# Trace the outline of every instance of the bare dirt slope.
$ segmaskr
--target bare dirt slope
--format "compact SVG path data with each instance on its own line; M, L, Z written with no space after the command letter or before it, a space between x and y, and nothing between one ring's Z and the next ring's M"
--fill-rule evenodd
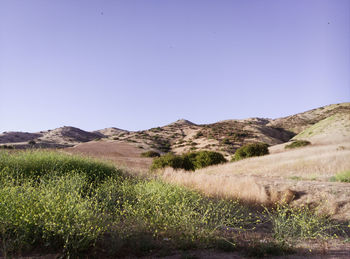
M127 167L134 170L139 170L143 171L148 169L153 159L147 158L143 158L139 155L144 151L133 144L125 143L117 141L90 141L92 142L78 144L76 146L64 149L64 151L74 154L79 154L111 161L120 167Z

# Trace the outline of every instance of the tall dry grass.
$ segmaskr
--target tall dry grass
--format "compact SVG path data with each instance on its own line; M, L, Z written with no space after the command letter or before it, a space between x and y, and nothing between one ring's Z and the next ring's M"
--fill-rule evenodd
M189 188L197 190L211 197L226 198L238 198L250 203L261 203L265 204L271 201L269 193L263 185L259 185L253 177L239 177L235 176L231 177L225 176L214 175L191 173L181 170L175 170L171 168L166 168L163 177L164 180L173 184L178 184L183 185Z
M350 169L350 143L344 143L342 144L325 145L305 147L260 157L256 157L222 165L209 167L196 171L196 173L213 174L222 176L243 175L273 177L287 177L296 176L306 178L327 178L333 176L339 172Z
M166 168L162 176L164 180L171 183L178 184L200 191L207 195L216 197L227 198L238 198L247 202L270 204L279 201L290 202L295 194L295 192L289 189L287 185L283 185L284 181L288 181L292 177L300 177L304 179L313 178L320 180L325 180L339 172L350 169L350 143L338 145L314 146L297 149L269 155L261 157L251 158L235 162L204 168L191 173L184 171Z

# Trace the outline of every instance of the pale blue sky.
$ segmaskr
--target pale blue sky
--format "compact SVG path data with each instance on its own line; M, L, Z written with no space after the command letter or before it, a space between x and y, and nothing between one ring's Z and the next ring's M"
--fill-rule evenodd
M293 114L328 104L350 101L350 1L346 0L146 0L94 0L0 0L0 131L36 131L70 125L89 131L112 126L132 130L138 130L164 125L182 117L197 123L208 123L226 119L254 117L265 117L276 118Z

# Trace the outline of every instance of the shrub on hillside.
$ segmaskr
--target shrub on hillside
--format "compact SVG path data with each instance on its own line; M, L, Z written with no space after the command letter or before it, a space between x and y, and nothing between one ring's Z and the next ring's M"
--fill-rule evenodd
M285 149L290 149L306 146L311 144L311 142L304 140L296 140L292 142L292 143L285 146Z
M31 140L27 142L29 143L27 144L31 145L35 145L37 143L33 140Z
M268 144L259 142L261 143L253 143L245 145L236 150L236 151L232 159L234 161L240 160L245 158L264 155L269 154L268 148Z
M158 152L154 151L147 151L142 153L141 152L141 157L160 157L160 154Z
M154 159L151 169L158 169L167 167L171 167L175 169L193 170L198 169L212 165L223 163L227 161L221 153L210 151L201 151L197 152L192 152L181 155L167 154L158 158Z
M160 157L154 159L151 168L153 170L167 167L171 167L175 169L177 169L184 168L184 164L183 166L184 161L182 157L181 156L177 156L171 153L168 153Z
M210 151L201 151L196 153L195 159L193 162L195 169L198 169L212 165L223 163L227 162L227 161L221 153Z

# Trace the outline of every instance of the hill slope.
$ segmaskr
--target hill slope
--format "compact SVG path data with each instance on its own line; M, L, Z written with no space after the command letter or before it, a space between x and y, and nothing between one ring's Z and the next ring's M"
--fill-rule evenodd
M302 139L310 141L315 144L316 143L331 143L335 142L337 143L342 142L346 142L350 143L350 113L338 113L324 119L307 128L292 139Z
M13 132L5 132L0 135L0 143L6 144L10 144L17 148L37 147L44 148L59 148L73 146L79 143L86 142L93 140L100 137L100 135L95 133L84 131L78 128L66 126L52 130L42 131L35 133ZM33 141L34 145L27 142Z
M341 103L339 104L333 104L311 110L282 118L279 118L271 121L268 126L280 128L290 131L296 134L298 134L307 128L318 122L336 114L350 114L350 103Z
M73 127L64 127L53 130L43 131L36 133L6 132L0 135L0 144L12 144L19 148L32 147L26 142L33 140L37 143L36 147L66 147L75 145L97 139L102 139L99 141L115 141L115 143L126 143L131 144L142 151L147 150L153 150L163 153L171 151L175 153L181 153L199 150L210 150L222 152L226 156L232 155L236 149L245 144L253 142L264 142L270 145L275 145L287 142L294 137L296 138L307 137L315 140L317 134L317 141L323 141L320 139L338 135L345 135L345 139L350 134L347 127L350 123L350 103L343 103L339 104L334 104L278 119L252 118L241 120L227 120L209 124L199 125L184 119L181 119L165 126L152 128L147 130L133 132L115 128L108 128L91 132L84 131ZM315 127L310 129L305 133L301 133L310 127ZM343 128L339 131L334 131L335 128ZM316 135L316 127L319 131Z

